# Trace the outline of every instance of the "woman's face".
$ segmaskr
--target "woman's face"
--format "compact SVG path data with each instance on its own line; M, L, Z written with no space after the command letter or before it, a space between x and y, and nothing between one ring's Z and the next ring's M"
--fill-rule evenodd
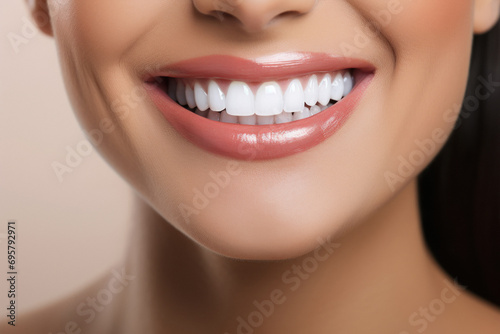
M416 177L436 154L453 128L465 89L473 33L474 1L352 0L327 1L301 0L150 0L64 1L48 1L54 35L58 45L65 81L78 118L102 155L164 219L195 241L218 253L231 257L251 259L278 259L301 255L317 247L319 236L336 235L367 218ZM350 68L355 77L354 97L345 96L345 101L310 118L278 126L217 123L180 108L167 97L167 77L174 77L193 86L197 82L208 90L209 79L216 79L225 96L233 81L246 82L255 99L264 82L276 81L284 94L295 77L306 88L313 73L321 80L328 73L344 72ZM250 94L239 86L241 97L233 100L235 110L248 109L248 105L238 106ZM282 146L271 143L256 146L253 141L271 137L286 141ZM243 150L227 140L234 134L241 135L236 140L247 141ZM201 58L210 55L221 55L242 58L260 65L224 57ZM312 140L307 136L317 136L321 127L322 140ZM204 103L201 89L194 102ZM286 71L265 72L275 66ZM313 65L305 58L314 54Z

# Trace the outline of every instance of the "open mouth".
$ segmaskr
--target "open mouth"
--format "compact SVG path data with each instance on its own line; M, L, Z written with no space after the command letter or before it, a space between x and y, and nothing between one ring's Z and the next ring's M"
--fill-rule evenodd
M307 118L317 114L336 104L349 94L355 85L353 69L345 70L327 73L318 73L281 80L261 82L251 82L211 79L155 77L155 81L159 83L162 90L174 101L181 106L202 117L215 121L225 123L251 125L261 125L282 124Z
M275 54L255 59L248 59L225 55L214 55L186 60L163 67L156 73L145 74L144 78L151 101L172 127L188 141L206 151L234 159L247 160L264 160L284 157L305 151L319 144L341 129L356 108L375 75L375 66L363 59L346 58L322 53L292 53Z

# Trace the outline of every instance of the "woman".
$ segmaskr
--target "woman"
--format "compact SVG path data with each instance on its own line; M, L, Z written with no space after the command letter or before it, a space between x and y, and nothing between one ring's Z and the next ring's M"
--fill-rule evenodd
M500 0L431 1L385 0L316 1L312 0L72 1L30 1L30 9L42 30L56 39L67 88L78 119L103 157L128 181L138 194L137 222L124 269L71 298L30 316L11 332L100 333L499 333L500 313L496 307L475 296L446 275L430 254L422 236L416 179L444 145L458 121L467 122L459 113L466 87L473 35L487 32L498 22ZM499 87L497 76L470 77L478 99L485 100Z

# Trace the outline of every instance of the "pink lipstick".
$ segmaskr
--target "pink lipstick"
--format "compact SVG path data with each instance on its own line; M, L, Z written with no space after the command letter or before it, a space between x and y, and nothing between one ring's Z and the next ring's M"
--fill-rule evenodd
M212 153L240 160L259 160L276 159L305 151L317 145L338 131L345 123L355 109L374 76L375 67L365 60L340 57L319 53L283 53L254 59L246 59L230 56L215 55L183 61L179 63L168 65L145 78L147 89L153 102L169 123L185 138L199 147ZM233 81L244 82L253 87L264 82L274 80L279 81L312 75L321 75L327 73L347 71L348 69L353 75L354 85L348 94L330 107L309 117L280 124L252 125L233 123L224 123L203 117L182 106L168 94L168 87L157 82L166 82L172 78L192 81L196 79L205 80Z

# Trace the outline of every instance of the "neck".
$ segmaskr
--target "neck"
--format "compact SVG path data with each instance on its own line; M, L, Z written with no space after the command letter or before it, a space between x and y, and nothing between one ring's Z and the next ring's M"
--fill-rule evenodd
M137 277L135 284L127 292L125 301L131 304L128 329L132 332L160 333L167 329L184 333L317 333L400 333L410 328L409 316L434 299L446 285L444 277L426 250L421 231L418 209L416 182L412 182L400 192L384 207L333 243L328 239L315 251L296 259L277 261L240 261L219 256L200 246L176 230L146 205L140 204L126 270Z

